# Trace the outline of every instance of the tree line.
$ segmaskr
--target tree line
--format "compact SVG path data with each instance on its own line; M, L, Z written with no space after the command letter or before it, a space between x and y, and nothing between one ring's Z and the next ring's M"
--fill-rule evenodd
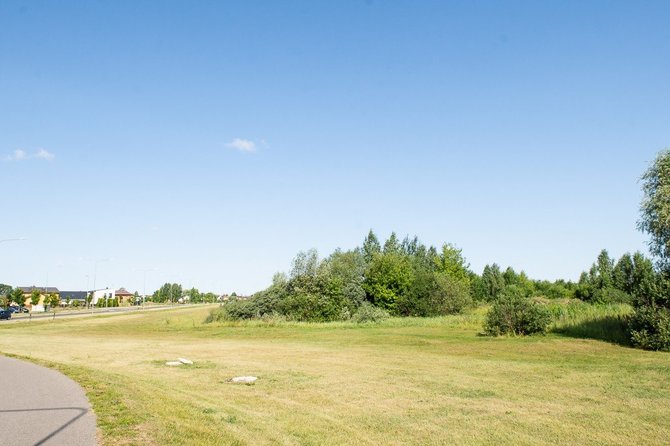
M149 300L156 303L174 303L185 297L187 297L190 303L212 303L217 301L218 297L215 293L209 292L204 293L199 291L196 287L184 289L181 284L175 283L166 283L153 293Z
M633 345L649 349L670 350L670 150L660 153L642 178L644 196L638 228L651 236L649 247L654 260L638 252L625 254L617 260L611 258L607 250L603 250L589 269L583 272L577 282L534 280L510 267L503 270L498 264L486 265L481 275L472 271L461 250L447 243L439 248L424 245L417 237L399 239L394 232L382 243L371 229L360 246L348 251L337 250L321 260L316 250L301 252L294 258L290 274L277 273L268 288L243 301L231 300L209 320L277 317L300 321L372 320L387 316L435 316L459 313L472 306L486 304L491 306L484 329L489 334L528 334L545 331L551 320L547 311L536 298L559 299L576 299L595 304L630 304L635 309L628 325Z

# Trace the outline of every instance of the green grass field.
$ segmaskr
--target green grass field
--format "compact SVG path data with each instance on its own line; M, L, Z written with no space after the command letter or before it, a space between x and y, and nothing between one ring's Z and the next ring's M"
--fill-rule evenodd
M377 325L274 323L203 324L209 309L201 308L127 315L0 325L0 352L25 357L61 370L83 385L95 409L104 444L180 445L185 444L316 444L515 444L667 444L670 438L670 354L642 351L626 347L616 336L602 335L602 324L611 328L626 310L619 307L582 314L561 313L553 335L525 338L492 338L479 336L484 310L480 309L467 315L430 319L392 319ZM193 367L168 368L163 362L182 356L196 361ZM250 374L261 378L253 385L230 384L228 378Z

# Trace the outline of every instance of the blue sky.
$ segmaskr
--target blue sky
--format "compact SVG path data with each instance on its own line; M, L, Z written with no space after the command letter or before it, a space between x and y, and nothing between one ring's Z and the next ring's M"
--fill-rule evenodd
M268 285L274 272L288 269L295 252L314 247L323 255L358 245L371 227L384 239L393 229L400 235L415 234L427 244L453 243L460 247L476 272L492 261L527 271L531 277L576 279L604 247L617 257L627 251L644 250L646 237L635 230L641 193L637 180L657 152L670 144L670 35L668 2L404 1L209 2L205 1L32 2L0 1L0 238L27 237L24 241L0 243L0 283L81 289L94 285L143 290L145 269L147 292L170 280L205 290L250 293Z

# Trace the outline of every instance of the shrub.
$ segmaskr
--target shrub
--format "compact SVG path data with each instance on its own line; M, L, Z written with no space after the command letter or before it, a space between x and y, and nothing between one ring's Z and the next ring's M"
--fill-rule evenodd
M414 279L408 293L398 296L394 313L401 316L409 316L428 317L460 313L466 308L472 306L473 301L470 292L470 282L466 280L458 280L444 273L422 270L414 272Z
M375 306L366 302L359 307L352 317L351 320L357 323L379 322L389 318L389 313L383 309Z
M430 296L431 303L435 310L435 315L443 315L460 313L467 308L473 305L473 301L470 292L470 285L468 281L461 281L455 280L448 276L443 274L438 274L436 277L436 285Z
M643 349L652 350L670 351L670 311L666 308L660 307L654 308L650 306L644 306L636 309L631 321L631 340L634 345Z
M484 328L486 334L494 336L510 334L513 335L528 335L538 333L545 333L551 321L551 314L547 308L542 304L533 301L511 290L506 289L494 303L487 316Z
M261 315L255 301L253 300L232 300L223 305L220 310L221 315L220 315L218 320L234 320L251 319L255 317L260 317Z
M621 290L611 287L606 288L598 289L594 291L591 297L591 302L596 303L606 304L615 303L626 303L630 304L632 301L632 297L627 293Z

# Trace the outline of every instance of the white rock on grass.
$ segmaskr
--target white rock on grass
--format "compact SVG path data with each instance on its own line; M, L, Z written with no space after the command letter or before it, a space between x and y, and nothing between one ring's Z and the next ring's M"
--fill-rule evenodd
M258 378L253 376L242 376L240 377L235 377L230 380L231 382L236 383L251 383L255 382Z
M194 364L193 361L190 360L185 358L178 358L178 361L182 363L183 364L189 365L193 365Z
M181 362L177 361L169 361L164 364L167 366L181 366L182 364Z

